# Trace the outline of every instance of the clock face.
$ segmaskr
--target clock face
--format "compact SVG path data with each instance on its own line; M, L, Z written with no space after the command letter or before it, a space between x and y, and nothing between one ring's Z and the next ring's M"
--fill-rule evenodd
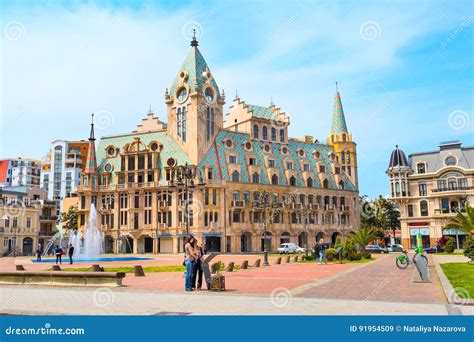
M187 93L186 87L185 89L184 87L182 88L178 91L177 96L178 101L182 102L183 101L185 100Z
M212 92L211 88L207 88L205 91L205 95L206 99L208 102L212 102L214 98L213 91Z

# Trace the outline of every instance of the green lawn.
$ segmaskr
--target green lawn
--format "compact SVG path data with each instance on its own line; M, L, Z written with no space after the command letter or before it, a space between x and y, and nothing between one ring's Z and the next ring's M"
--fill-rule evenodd
M453 287L458 290L456 291L460 298L466 298L467 294L469 299L474 299L474 263L446 263L440 265L443 271Z
M451 253L443 252L437 252L439 253L435 253L435 255L464 255L463 252L455 252Z
M142 267L145 273L168 272L185 272L185 267L181 265L173 265L171 266L152 266ZM130 267L109 267L111 268L105 267L104 270L106 272L117 272L134 273L134 266ZM91 272L91 267L87 268L68 268L63 270L69 271L82 272Z

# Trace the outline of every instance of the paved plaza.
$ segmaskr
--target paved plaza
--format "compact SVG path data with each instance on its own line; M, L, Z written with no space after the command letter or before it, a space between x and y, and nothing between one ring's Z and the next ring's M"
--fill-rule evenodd
M431 283L424 284L412 282L414 267L403 271L396 268L393 255L375 255L376 260L368 263L352 263L321 265L314 263L294 263L275 265L276 256L270 256L270 266L224 273L226 277L226 291L220 293L204 291L188 293L183 292L183 272L147 273L145 277L136 277L129 273L124 280L124 287L114 288L41 287L28 285L10 286L0 286L1 312L5 314L71 314L106 315L113 314L150 315L187 314L202 315L422 315L472 314L472 307L449 305L447 301L435 269L430 266ZM141 266L179 265L182 260L181 254L180 255L152 256L153 260L125 261L102 263L105 267L143 265ZM16 264L23 264L27 270L47 270L52 264L31 263L25 258L2 258L1 270L14 270ZM220 260L226 263L233 260L237 265L246 259L251 264L262 255L220 255L213 261ZM76 263L73 267L89 267L90 263ZM64 263L64 269L72 267Z

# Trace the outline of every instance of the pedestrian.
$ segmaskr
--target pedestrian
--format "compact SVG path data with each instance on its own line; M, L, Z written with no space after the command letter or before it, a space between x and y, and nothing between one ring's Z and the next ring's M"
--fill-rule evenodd
M39 262L43 261L42 260L41 257L43 252L42 247L41 243L40 245L39 243L36 250L37 260Z
M69 247L68 251L69 259L71 266L73 263L73 259L72 259L74 252L74 248L72 244L70 244Z
M318 241L313 248L315 261L317 263L319 259L320 246Z
M206 255L207 253L207 247L206 243L203 243L201 246L202 252L203 250L203 255Z
M54 252L56 256L56 264L58 264L58 261L61 265L62 263L62 256L64 253L63 249L58 245L55 246Z
M327 265L326 253L327 245L325 244L323 239L320 239L319 244L319 264L323 265L322 264L322 263L323 258L326 265Z
M196 279L197 281L197 290L201 290L202 285L203 271L202 265L203 261L203 255L204 255L202 247L198 245L198 241L196 239L195 242L195 246L194 251L195 255L195 259L193 263L192 284L192 290L196 289Z
M185 242L185 259L183 263L184 264L186 268L185 279L185 291L192 291L192 281L193 263L195 259L194 246L195 248L195 241L194 237L190 236L187 236Z

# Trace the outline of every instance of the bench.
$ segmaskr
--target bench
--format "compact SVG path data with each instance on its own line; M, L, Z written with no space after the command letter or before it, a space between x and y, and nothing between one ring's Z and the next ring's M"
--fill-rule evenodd
M0 272L0 284L42 285L73 286L108 286L113 287L118 286L122 286L122 281L125 276L125 272L72 272L64 271L60 272L54 271L7 271L3 272Z

